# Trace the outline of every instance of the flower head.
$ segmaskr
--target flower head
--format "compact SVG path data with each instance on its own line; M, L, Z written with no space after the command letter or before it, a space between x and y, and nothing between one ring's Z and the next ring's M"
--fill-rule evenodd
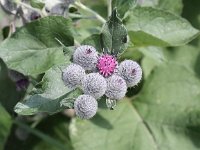
M125 60L118 66L117 58L110 54L105 53L99 55L95 48L91 46L87 45L84 45L77 47L73 55L73 64L66 68L63 72L63 80L67 86L76 87L80 84L83 91L84 95L79 96L76 100L74 104L74 108L77 116L82 119L88 119L92 117L96 114L97 108L97 103L96 99L100 98L104 95L107 97L106 102L108 108L113 109L116 103L116 100L119 100L126 96L127 88L135 85L141 80L142 76L142 71L140 66L135 62L131 60ZM84 69L86 70L86 76Z
M125 97L125 95L127 91L127 86L125 80L121 77L117 75L114 74L108 78L107 81L107 89L105 93L106 96L111 99L116 100L123 99L121 98Z
M75 51L73 55L73 62L81 66L86 70L94 70L96 67L97 62L98 58L98 54L95 48L91 46L87 45L81 45L83 46L79 46Z
M89 95L81 95L75 100L74 105L74 109L77 116L82 119L89 119L93 117L96 113L98 108L98 104L96 100L96 99Z
M62 78L66 86L69 86L67 87L74 89L72 88L76 88L76 87L81 85L81 81L85 75L85 71L81 66L74 64L69 65L67 68L64 69L62 74Z
M92 96L98 99L98 98L102 97L105 93L107 85L105 78L98 73L91 73L87 75L86 75L83 80L82 83L84 93Z
M137 62L130 60L126 60L122 62L121 63L119 66L118 70L120 75L126 82L128 87L132 87L138 84L142 77L142 70L140 66Z
M106 54L101 56L100 56L98 60L97 67L99 71L99 73L103 75L105 77L107 77L113 74L115 70L117 65L117 61L116 58L111 55Z

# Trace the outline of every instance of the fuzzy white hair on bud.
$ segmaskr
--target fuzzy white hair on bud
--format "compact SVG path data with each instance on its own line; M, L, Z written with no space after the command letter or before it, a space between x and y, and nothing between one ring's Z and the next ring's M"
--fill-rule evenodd
M126 81L128 87L132 87L138 84L142 78L142 70L140 66L137 62L130 60L126 60L122 62L121 63L118 68L119 73L122 78Z
M96 67L98 60L98 54L95 48L91 46L87 45L83 45L78 47L77 47L73 55L73 62L81 66L86 70L94 70Z
M103 96L105 93L107 86L107 84L105 78L98 73L91 73L87 75L86 75L83 80L82 83L84 93L92 96L96 98L97 99Z
M82 119L89 119L93 117L96 113L98 108L98 104L95 98L89 95L81 95L75 100L74 105L74 109L77 116Z
M105 93L105 95L109 98L113 100L119 100L123 98L123 96L124 98L127 91L127 86L125 80L121 77L115 74L114 74L108 78L107 79L107 89Z
M81 86L81 82L85 75L85 70L80 66L76 64L72 64L68 66L68 67L63 70L62 77L63 80L65 85L70 88L73 89L79 86Z

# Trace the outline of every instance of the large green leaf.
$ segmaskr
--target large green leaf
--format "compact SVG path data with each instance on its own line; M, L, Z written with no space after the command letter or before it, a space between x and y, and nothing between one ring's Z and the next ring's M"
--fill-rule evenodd
M193 39L199 34L198 30L192 27L188 21L184 19L174 15L168 12L166 12L152 8L142 8L138 7L132 11L127 20L126 19L127 29L128 29L131 42L135 44L137 46L147 46L151 45L158 46L178 46L183 45L187 43Z
M157 3L156 8L162 9L173 13L181 15L182 10L183 6L182 0L166 0L168 1L164 0L159 0L158 5Z
M123 101L117 106L116 110L111 111L107 109L99 111L99 114L89 121L85 120L76 119L72 120L70 128L71 133L70 134L74 148L76 150L86 150L91 149L100 150L104 149L105 150L123 150L121 149L130 150L154 150L155 145L152 145L154 141L153 140L148 130L144 124L142 124L142 120L135 109L133 107L129 101Z
M168 60L170 61L157 66L147 79L140 94L134 99L132 103L128 100L121 101L114 111L106 110L100 110L98 114L92 119L90 121L77 119L73 120L70 127L72 143L75 149L80 150L94 149L97 150L119 150L123 149L130 150L185 150L199 150L200 146L199 142L200 136L200 100L199 102L200 94L200 83L199 74L196 74L200 69L197 69L200 59L200 51L197 49L189 47L184 47L186 48L179 49L169 52L168 57L172 59ZM170 57L173 53L173 58Z
M154 47L148 46L150 47L139 48L139 51L143 53L144 56L142 60L141 59L141 64L143 71L144 78L147 78L148 76L155 67L165 62L166 60L167 62L167 59L164 53L164 49L159 47Z
M30 23L22 27L18 30L9 38L3 42L0 46L0 57L2 57L11 69L14 69L25 74L31 75L34 74L39 74L44 72L50 68L54 65L59 63L64 62L65 59L63 53L63 49L58 40L62 42L66 46L72 46L74 43L72 32L71 21L60 16L49 16L51 17L46 17Z
M67 88L64 84L62 80L62 72L63 66L60 67L56 66L47 71L44 76L41 85L42 83L42 87L40 90L36 90L32 95L27 96L23 102L18 103L15 107L15 112L22 115L30 115L35 114L39 112L46 112L50 114L52 114L63 110L67 108L72 108L73 104L74 98L76 98L79 93L80 95L80 90L74 90Z
M180 15L182 11L183 5L182 0L166 0L168 1L164 0L140 0L139 1L138 0L139 6L146 7L152 7L168 11L173 13L178 14Z
M10 115L6 112L4 108L0 105L0 115L1 113L0 118L0 150L3 150L4 144L10 132L10 130L12 122Z
M127 47L127 31L121 20L118 16L117 10L115 8L112 13L112 14L109 19L103 27L102 32L102 39L103 47L110 52L115 54L122 53Z
M13 82L8 74L8 69L6 65L0 57L0 103L8 112L12 114L13 113L13 109L17 102L21 100L23 97L25 93L25 91L23 90L17 90L17 86L16 86L15 82Z

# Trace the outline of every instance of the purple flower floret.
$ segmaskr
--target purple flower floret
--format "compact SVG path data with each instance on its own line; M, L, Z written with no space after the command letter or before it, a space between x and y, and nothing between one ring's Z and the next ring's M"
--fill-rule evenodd
M100 75L101 74L105 77L107 77L113 74L116 68L117 64L118 64L116 59L115 57L111 55L106 54L101 56L100 56L98 60L97 67L99 71Z

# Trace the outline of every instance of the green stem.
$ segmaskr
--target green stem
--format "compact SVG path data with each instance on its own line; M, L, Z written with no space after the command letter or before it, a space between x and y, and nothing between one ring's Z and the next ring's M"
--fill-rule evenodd
M31 6L25 3L20 1L21 0L15 0L14 2L17 4L22 6L33 11L34 11L38 12L43 18L44 14L43 15L42 11L38 10L40 9L34 8Z
M83 4L79 1L76 1L75 4L76 6L88 12L92 13L95 17L97 19L101 22L104 23L106 22L106 20L96 12L91 9Z
M107 0L108 4L108 17L111 16L112 10L112 0Z

